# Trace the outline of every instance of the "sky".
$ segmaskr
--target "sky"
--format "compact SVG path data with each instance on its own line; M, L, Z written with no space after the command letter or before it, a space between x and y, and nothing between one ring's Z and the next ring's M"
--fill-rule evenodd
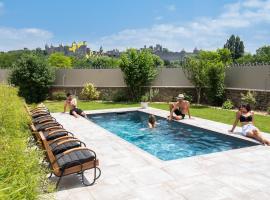
M0 0L0 51L4 51L21 49L25 47L31 49L38 47L44 48L45 44L52 44L56 46L62 43L65 45L70 44L74 41L87 41L88 46L93 50L97 50L101 46L106 50L116 49L124 50L127 48L138 48L151 45L159 44L173 51L180 51L184 49L191 52L195 47L206 50L215 50L222 47L231 34L239 35L244 42L245 46L245 51L253 53L260 47L264 45L270 45L270 0L135 0L78 0L74 1L70 0Z

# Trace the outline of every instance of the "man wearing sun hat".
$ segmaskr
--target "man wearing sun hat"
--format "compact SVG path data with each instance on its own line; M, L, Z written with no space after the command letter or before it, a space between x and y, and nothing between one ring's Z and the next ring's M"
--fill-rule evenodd
M190 111L189 109L190 105L189 101L185 100L184 101L184 96L183 94L179 94L176 98L177 102L175 103L171 103L169 106L170 115L168 117L169 120L176 119L174 120L179 120L184 119L186 114L190 115L189 116L189 118L191 118Z

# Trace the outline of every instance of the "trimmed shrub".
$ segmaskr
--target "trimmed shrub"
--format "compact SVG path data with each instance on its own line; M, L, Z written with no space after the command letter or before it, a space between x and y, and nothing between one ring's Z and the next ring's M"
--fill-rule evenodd
M157 67L163 65L163 61L157 56L153 54L148 50L137 51L136 49L130 49L121 55L121 58L120 67L124 75L124 79L129 91L130 96L136 101L139 101L141 97L145 92L147 88L144 86L149 86L155 78L157 75Z
M185 100L190 101L188 102L193 102L193 96L190 94L184 93Z
M89 100L95 100L99 98L100 92L98 91L97 90L92 83L86 83L84 86L84 87L81 92L81 95L84 99Z
M231 100L227 99L222 105L222 108L225 109L232 109L234 106Z
M63 91L57 91L53 92L51 96L51 100L58 100L59 101L67 99L66 98L66 93Z
M113 96L112 101L117 102L123 102L128 101L128 99L127 92L123 90L120 90L116 92Z
M270 105L267 109L267 112L270 116Z
M24 107L24 101L17 96L17 89L9 86L0 84L0 136L1 134L0 144L0 199L26 199L30 200L38 198L42 191L47 189L47 182L46 171L40 164L44 157L43 153L36 148L35 144L31 143L30 140L31 134L28 126L30 119Z
M19 87L19 95L25 98L27 103L38 103L45 100L47 98L51 84L53 83L54 79L55 72L53 68L49 67L46 61L40 58L35 55L29 54L31 55L25 55L20 58L15 64L15 69L11 72L10 82L15 85Z
M249 104L252 106L255 106L256 102L255 94L250 91L249 91L245 94L241 93L241 99L242 103Z

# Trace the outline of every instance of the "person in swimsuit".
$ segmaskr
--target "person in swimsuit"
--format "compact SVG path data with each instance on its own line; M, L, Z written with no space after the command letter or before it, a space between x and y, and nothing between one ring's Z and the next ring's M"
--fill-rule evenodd
M64 109L64 114L66 111L66 107L68 106L70 110L70 115L72 115L77 118L80 116L85 117L86 117L86 115L81 109L77 108L77 102L76 98L73 98L72 94L68 93L67 94L67 99L65 100Z
M156 119L154 115L149 115L148 122L149 129L150 128L155 128L156 126Z
M190 105L189 101L185 100L184 99L184 95L182 94L180 94L176 97L177 101L176 103L171 103L169 106L170 115L168 117L169 120L176 119L174 120L179 120L184 119L187 114L189 115L189 118L191 118L190 111L189 109Z
M263 137L259 130L254 124L254 112L251 111L251 108L249 104L245 105L241 105L238 112L236 114L236 118L232 128L229 132L233 132L235 128L239 121L241 121L240 122L242 126L242 130L241 134L244 136L252 138L257 140L263 144L266 145L270 145L270 141Z

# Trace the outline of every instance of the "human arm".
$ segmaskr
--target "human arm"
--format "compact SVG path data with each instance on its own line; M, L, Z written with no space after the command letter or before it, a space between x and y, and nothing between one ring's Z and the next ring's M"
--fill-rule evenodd
M191 119L190 108L190 103L188 101L187 109L189 117L189 119Z
M231 130L228 132L233 132L239 121L240 116L240 112L238 111L236 114L236 116L235 120L233 124L233 126Z
M65 113L66 112L67 102L66 100L64 104L64 109L63 113Z

